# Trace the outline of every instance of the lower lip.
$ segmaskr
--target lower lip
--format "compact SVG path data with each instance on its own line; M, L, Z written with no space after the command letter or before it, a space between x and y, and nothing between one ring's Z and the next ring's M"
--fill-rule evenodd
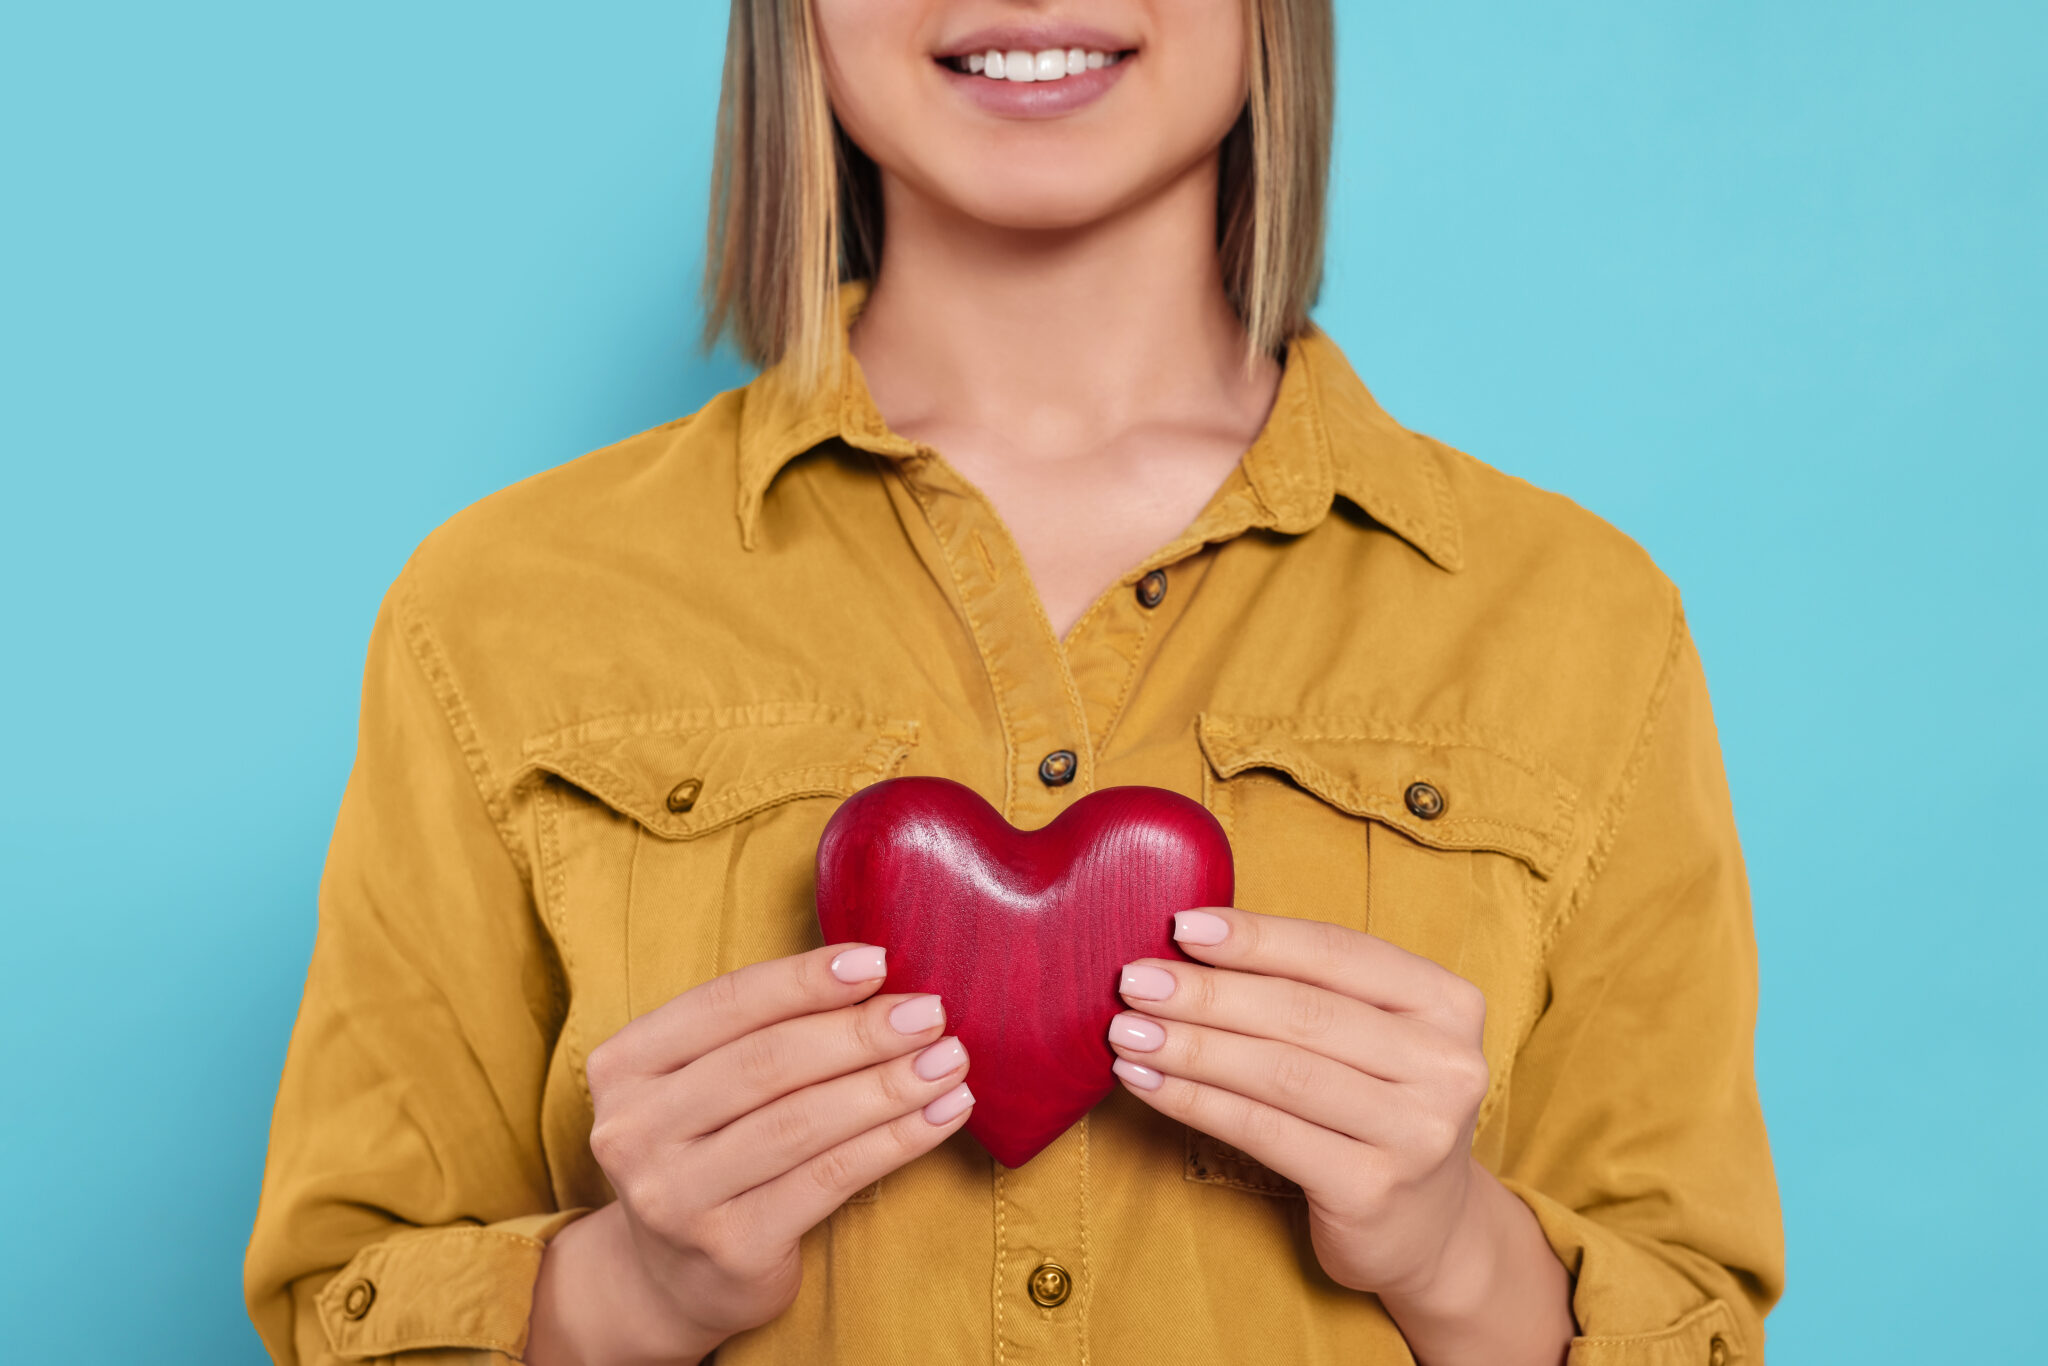
M939 69L964 96L987 112L1003 117L1029 119L1059 117L1096 101L1118 81L1135 56L1126 56L1120 62L1047 82L1015 82L1005 79L993 79L981 74L960 72L941 65Z

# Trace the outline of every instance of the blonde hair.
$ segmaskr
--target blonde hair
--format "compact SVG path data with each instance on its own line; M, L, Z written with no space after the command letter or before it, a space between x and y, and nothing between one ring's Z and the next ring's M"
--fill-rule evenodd
M707 345L729 334L743 356L763 367L789 360L806 388L833 372L842 336L836 288L845 280L872 278L880 262L883 229L879 173L871 160L847 138L830 111L810 0L732 0L717 128L704 286ZM1245 0L1249 57L1246 108L1221 145L1217 244L1227 293L1248 334L1248 362L1276 353L1308 328L1308 311L1320 285L1334 86L1332 0Z

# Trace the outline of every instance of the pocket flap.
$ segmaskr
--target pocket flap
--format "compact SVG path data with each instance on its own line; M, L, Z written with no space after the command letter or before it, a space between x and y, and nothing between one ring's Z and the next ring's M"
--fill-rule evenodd
M521 773L548 771L583 789L663 838L694 838L779 803L813 796L844 796L893 773L917 741L916 721L882 719L820 704L792 703L605 717L527 740Z
M1336 808L1389 825L1421 844L1445 850L1487 849L1516 857L1541 877L1550 877L1569 844L1578 796L1575 786L1549 766L1468 733L1408 728L1353 717L1246 717L1202 713L1197 723L1203 753L1219 778L1229 779L1254 768L1273 768ZM1419 783L1433 790L1438 800L1434 816L1418 815L1409 796Z

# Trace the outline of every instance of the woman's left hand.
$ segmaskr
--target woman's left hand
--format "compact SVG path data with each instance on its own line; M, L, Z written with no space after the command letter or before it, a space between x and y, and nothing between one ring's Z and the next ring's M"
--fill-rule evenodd
M1341 1285L1379 1295L1399 1320L1405 1303L1422 1319L1453 1311L1475 1275L1499 1265L1494 1245L1506 1201L1527 1227L1518 1233L1525 1249L1534 1216L1470 1156L1474 1125L1490 1077L1481 1046L1486 1001L1478 988L1441 967L1367 934L1326 923L1214 907L1176 916L1175 940L1201 963L1145 958L1125 967L1119 989L1130 1009L1116 1017L1107 1033L1127 1089L1155 1109L1235 1146L1300 1185L1308 1201L1314 1249L1325 1271Z

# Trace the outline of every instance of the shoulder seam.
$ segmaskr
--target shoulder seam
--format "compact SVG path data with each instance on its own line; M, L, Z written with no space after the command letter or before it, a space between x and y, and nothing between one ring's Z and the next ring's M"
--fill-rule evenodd
M403 571L394 587L394 612L409 653L436 700L499 839L523 879L531 885L531 864L520 846L509 805L495 777L475 724L437 637L418 600L410 569Z
M1603 810L1601 820L1585 865L1543 938L1541 953L1546 962L1553 947L1584 905L1604 868L1648 761L1651 744L1688 630L1680 594L1675 584L1666 585L1671 618L1661 660L1646 701L1623 770Z

